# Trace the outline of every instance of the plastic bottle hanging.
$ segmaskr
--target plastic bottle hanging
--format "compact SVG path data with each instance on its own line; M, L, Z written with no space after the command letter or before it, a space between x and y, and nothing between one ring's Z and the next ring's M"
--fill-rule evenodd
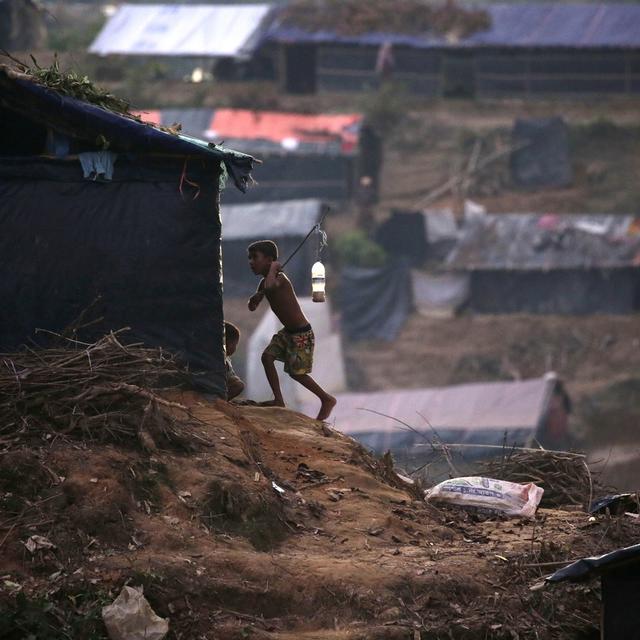
M322 262L318 260L318 261L314 263L311 270L312 280L312 302L325 302L325 286L326 282L325 277L325 268Z

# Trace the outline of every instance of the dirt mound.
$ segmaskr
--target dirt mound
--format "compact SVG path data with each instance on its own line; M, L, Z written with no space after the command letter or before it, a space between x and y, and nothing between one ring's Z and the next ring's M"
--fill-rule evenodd
M561 638L596 632L600 607L595 586L559 586L552 590L530 591L528 587L561 561L626 545L638 530L624 519L589 522L586 514L541 510L535 522L482 518L459 512L434 509L407 490L382 461L374 459L353 441L317 422L285 409L237 407L220 401L211 404L195 394L181 393L171 399L189 407L199 426L192 450L164 449L149 453L133 442L120 445L45 438L36 446L6 445L0 456L0 637L106 638L99 608L112 601L124 584L141 585L157 613L170 619L170 638L362 639L469 638Z

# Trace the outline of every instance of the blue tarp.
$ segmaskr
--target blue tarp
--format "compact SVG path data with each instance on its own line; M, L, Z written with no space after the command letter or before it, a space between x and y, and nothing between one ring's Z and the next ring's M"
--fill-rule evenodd
M3 102L10 108L38 122L45 122L52 128L77 139L95 141L98 136L103 136L110 144L110 150L198 157L215 158L223 162L238 189L245 192L254 160L251 156L233 151L187 136L174 135L100 107L59 93L2 67L0 71L0 84Z
M263 40L287 43L327 43L378 46L389 42L394 45L424 48L515 47L519 48L552 47L587 48L593 47L634 48L640 47L640 6L633 4L595 4L523 3L519 4L492 4L479 7L488 12L491 22L490 28L473 34L456 42L447 41L445 37L437 34L407 35L396 33L368 33L355 36L342 36L330 31L308 32L302 29L282 26L277 20L266 30Z

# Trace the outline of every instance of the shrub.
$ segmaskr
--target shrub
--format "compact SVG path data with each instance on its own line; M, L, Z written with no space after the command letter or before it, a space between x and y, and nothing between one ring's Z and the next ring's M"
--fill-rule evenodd
M368 237L364 231L356 230L341 235L336 241L335 245L337 254L341 263L346 265L362 267L379 267L384 265L387 259L387 255L384 249Z

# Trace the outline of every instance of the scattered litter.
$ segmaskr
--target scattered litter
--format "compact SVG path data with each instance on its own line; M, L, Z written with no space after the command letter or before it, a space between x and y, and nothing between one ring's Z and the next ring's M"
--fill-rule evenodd
M33 554L38 550L54 549L55 545L46 538L42 536L38 535L31 535L27 541L23 543L29 552Z
M102 617L111 640L162 640L168 632L169 626L168 621L156 615L143 594L142 587L138 588L124 586L116 600L110 605L103 607L102 612Z
M296 477L303 478L309 482L320 483L327 481L327 476L323 472L313 469L309 468L305 463L299 463L297 470Z
M260 480L260 474L259 472L255 472L254 475L254 482L259 482Z
M278 484L273 481L271 483L273 488L280 494L282 495L285 493L285 489L284 489L278 485Z
M463 477L446 480L425 492L425 500L460 506L465 506L488 509L515 516L533 517L542 497L544 490L533 483L519 484L483 477Z
M384 528L380 527L373 528L373 527L368 530L368 534L372 536L376 537L383 533L384 532Z
M94 477L90 479L90 482L95 484L98 483L98 479Z
M3 585L8 589L12 591L19 591L22 589L22 585L18 583L8 580L4 580Z

